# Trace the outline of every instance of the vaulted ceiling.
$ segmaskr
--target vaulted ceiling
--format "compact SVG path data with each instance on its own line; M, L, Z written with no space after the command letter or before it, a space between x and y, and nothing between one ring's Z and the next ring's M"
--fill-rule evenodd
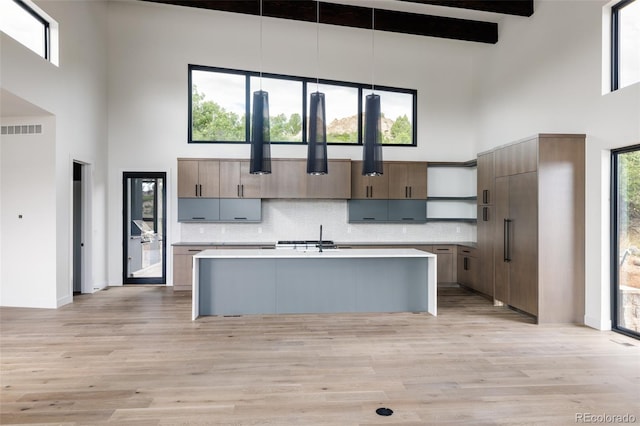
M530 17L533 13L533 0L389 0L376 2L360 0L331 0L318 2L314 0L141 0L145 1L252 15L260 15L262 8L262 16L344 26L376 30L485 43L496 43L498 39L498 20L504 16ZM461 10L481 11L481 19L473 19L457 16ZM316 13L319 9L319 19Z

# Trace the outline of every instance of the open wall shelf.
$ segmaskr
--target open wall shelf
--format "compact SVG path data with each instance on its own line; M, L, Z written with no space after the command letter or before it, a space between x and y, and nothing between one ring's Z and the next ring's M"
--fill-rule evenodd
M450 221L475 222L477 213L477 187L476 182L477 176L476 161L460 163L428 163L427 214L427 221Z

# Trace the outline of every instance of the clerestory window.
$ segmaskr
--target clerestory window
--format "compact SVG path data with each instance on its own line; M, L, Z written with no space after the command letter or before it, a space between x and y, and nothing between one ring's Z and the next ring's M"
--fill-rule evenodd
M617 90L635 83L640 82L640 0L624 0L612 6L611 13L611 64L611 90Z
M250 112L253 92L260 89L268 91L271 139L271 143L288 144L305 144L308 139L308 107L310 94L317 91L325 93L327 142L334 145L362 145L364 106L363 98L372 91L371 84L363 84L284 75L253 72L193 65L189 65L189 120L188 143L247 143L250 139ZM417 90L376 86L373 91L381 96L383 145L416 146Z

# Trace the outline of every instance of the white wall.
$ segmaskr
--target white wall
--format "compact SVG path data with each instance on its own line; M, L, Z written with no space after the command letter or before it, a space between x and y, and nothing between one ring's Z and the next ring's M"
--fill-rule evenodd
M319 221L306 218L315 216L313 203L268 201L264 203L265 219L261 225L204 225L202 235L199 227L176 223L176 157L249 158L249 145L187 144L187 64L194 64L260 71L260 17L150 3L111 1L109 5L109 187L109 281L111 285L122 281L121 205L123 171L165 171L169 173L168 197L169 205L169 244L183 240L216 241L274 241L304 235L314 235ZM375 32L375 84L418 89L418 148L386 147L383 158L391 160L467 161L475 156L472 108L472 53L479 47L474 43L381 32ZM316 41L317 24L263 17L262 44L262 71L312 77L317 75ZM322 78L366 83L371 81L372 31L326 25L320 25L320 73ZM397 240L407 238L440 239L453 228L451 238L470 239L476 230L461 224L459 234L455 225L412 225L405 234L401 226L390 225L368 226L347 226L345 202L322 202L323 219L331 238L341 241ZM274 145L271 156L285 158L305 158L307 147ZM356 147L330 146L328 152L330 158L361 159L361 149ZM290 227L282 227L277 223L288 223Z
M1 144L0 183L1 212L0 216L1 244L0 306L25 306L47 308L55 307L56 293L55 279L56 271L55 250L56 237L56 214L50 206L54 206L56 201L55 186L55 119L52 115L20 118L2 119L2 126L31 125L38 124L42 126L42 133L3 135Z
M476 57L476 105L478 152L537 133L587 133L586 184L586 306L585 323L599 329L610 329L610 289L608 252L609 240L608 205L609 201L608 182L609 176L608 161L610 149L640 143L640 83L610 94L602 96L602 14L605 1L564 1L538 0L535 4L535 14L529 19L507 19L500 27L500 40L494 49L487 49Z
M53 2L39 1L38 5L59 24L59 40L60 44L59 67L52 65L4 34L0 34L0 63L1 87L21 98L55 115L54 151L46 152L48 168L32 170L33 175L29 178L52 186L46 197L42 192L33 195L48 201L39 206L54 223L47 223L43 233L54 233L38 254L55 262L55 267L46 278L46 296L28 287L22 289L20 305L55 307L72 301L71 252L72 190L72 162L76 160L92 165L93 177L91 216L93 288L106 286L106 178L106 104L107 98L106 81L106 1L59 1ZM4 270L18 264L27 274L35 268L32 252L7 251L6 247L21 246L20 237L3 229L2 236L3 243L2 260L3 279L0 288L12 285L4 280ZM23 163L23 152L5 152L3 144L2 164ZM13 191L21 185L21 179L2 182L3 190ZM11 206L2 203L2 216L4 222L6 212Z

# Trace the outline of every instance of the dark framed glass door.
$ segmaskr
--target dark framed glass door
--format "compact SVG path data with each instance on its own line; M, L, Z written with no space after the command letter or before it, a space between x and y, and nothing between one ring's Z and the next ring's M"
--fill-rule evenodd
M612 274L612 311L613 329L640 339L640 314L638 308L640 304L640 144L612 151Z
M166 172L123 172L123 284L166 284L166 193L165 188Z

